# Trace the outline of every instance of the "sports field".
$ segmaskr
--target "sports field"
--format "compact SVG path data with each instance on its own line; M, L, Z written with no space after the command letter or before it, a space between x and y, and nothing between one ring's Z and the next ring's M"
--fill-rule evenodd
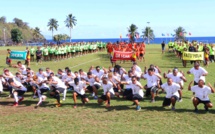
M146 98L140 103L142 110L137 112L134 107L131 106L132 102L121 99L115 98L111 101L111 107L106 110L105 105L98 105L96 100L95 100L89 95L90 102L83 107L79 98L78 101L78 105L76 109L73 108L73 101L71 95L71 91L68 91L66 101L62 101L62 107L57 108L53 106L55 101L53 98L48 98L42 106L36 109L33 108L37 103L39 99L32 99L31 93L25 94L25 100L17 107L13 107L13 99L6 98L8 91L1 95L0 102L0 127L1 125L0 134L13 133L20 133L18 134L27 133L27 134L34 133L62 133L60 134L69 133L77 134L82 133L107 134L148 133L159 133L163 134L168 133L214 133L215 119L215 108L210 109L209 114L204 111L203 105L199 105L199 113L197 114L193 112L194 108L191 101L192 93L187 91L188 84L194 77L186 75L185 76L188 81L185 85L183 91L183 102L176 102L176 111L173 111L169 108L162 108L161 106L165 94L161 93L159 98L158 96L155 103L150 103L150 98ZM95 54L91 54L72 59L65 60L57 62L45 62L41 65L36 65L36 63L31 63L31 67L35 72L40 68L50 67L55 72L60 68L70 67L72 71L77 71L82 68L83 70L87 72L90 66L102 66L106 68L110 67L110 62L105 52L100 52ZM145 62L139 63L138 64L143 70L145 66L152 64L159 66L163 74L174 67L178 67L182 71L186 72L193 66L188 63L187 67L183 68L180 60L172 53L161 54L161 45L147 45L146 48ZM206 77L206 81L214 85L215 79L215 72L214 74L215 63L211 63L206 69L210 74ZM7 67L5 64L6 51L7 47L0 47L0 69ZM120 65L128 70L132 66L131 62L127 62ZM26 47L10 47L11 50L24 50ZM210 95L212 103L215 103L214 94ZM9 68L14 74L17 69ZM142 85L145 85L147 81L141 80ZM102 92L101 88L99 94L103 93ZM12 64L16 64L14 60ZM163 79L163 83L167 80Z

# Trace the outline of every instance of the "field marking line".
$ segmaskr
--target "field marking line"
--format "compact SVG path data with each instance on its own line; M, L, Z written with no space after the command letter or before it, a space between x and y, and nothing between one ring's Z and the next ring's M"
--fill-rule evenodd
M73 68L87 63L98 60L101 58L97 58L86 62L84 62L82 63L71 67L69 68Z

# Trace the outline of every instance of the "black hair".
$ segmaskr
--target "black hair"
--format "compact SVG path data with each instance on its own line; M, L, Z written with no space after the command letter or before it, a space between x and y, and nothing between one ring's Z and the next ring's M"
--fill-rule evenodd
M92 75L92 72L88 72L87 75Z

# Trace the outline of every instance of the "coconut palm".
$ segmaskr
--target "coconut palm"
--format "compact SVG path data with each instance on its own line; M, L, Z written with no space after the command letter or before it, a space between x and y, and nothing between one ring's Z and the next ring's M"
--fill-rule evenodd
M41 32L39 28L38 27L35 27L34 31L33 29L33 37L36 41L37 40L40 38L41 34Z
M185 39L184 33L186 33L185 29L183 27L179 26L178 28L174 30L175 32L175 38L176 40L180 40L184 41Z
M65 22L67 28L68 27L70 30L70 43L71 41L72 36L71 38L71 32L74 26L76 26L77 22L76 24L77 20L76 17L71 14L69 14L64 22Z
M152 31L151 27L146 27L146 28L142 30L143 35L142 36L144 40L148 39L148 44L150 44L150 40L153 40L155 36L154 37L153 29Z
M49 20L47 27L48 26L50 31L52 31L52 39L53 37L53 31L56 30L57 32L57 29L59 25L58 26L58 21L56 19L52 18Z
M132 24L128 27L128 31L130 36L128 37L130 37L130 41L133 42L135 42L135 36L137 32L138 27L134 24Z

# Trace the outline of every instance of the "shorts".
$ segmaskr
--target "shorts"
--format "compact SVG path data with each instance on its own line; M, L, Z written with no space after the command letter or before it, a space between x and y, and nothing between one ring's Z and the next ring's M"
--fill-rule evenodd
M43 57L40 56L37 56L36 59L39 60Z
M211 103L211 101L209 100L203 101L197 97L194 97L200 102L198 103L203 103L205 105L209 103Z
M113 88L114 92L119 92L118 88Z
M169 46L169 48L173 48L173 46Z
M88 86L87 89L91 92L93 92L93 87L92 86ZM96 84L94 85L98 91L99 87L100 89L100 85Z
M143 57L143 54L142 53L138 56Z
M14 91L18 93L18 96L23 96L26 91L18 90Z
M163 103L162 105L165 106L170 106L171 102L171 98L164 98ZM179 100L179 98L178 97L174 95L175 96L171 96L175 98L175 100Z
M79 97L80 95L81 99L83 99L88 98L86 94L84 94L82 95L76 92L74 93L77 93L77 97Z
M57 90L61 93L64 93L65 89L66 88L55 88L54 92L55 91Z
M108 100L107 99L106 95L101 95L100 99L102 99L104 101ZM111 96L112 97L115 95L111 93L110 92Z
M143 97L138 94L134 94L132 100L138 100L139 101L143 99Z
M205 61L209 61L209 58L207 57L205 57Z
M40 89L39 89L42 95L44 92L50 91L49 90L49 88L42 88Z
M132 89L125 89L124 93L123 91L123 96L126 97L127 100L132 100L133 98Z
M31 54L30 56L33 57L35 56Z
M164 51L165 47L162 47L162 51Z
M151 92L156 93L158 89L157 86L152 86L154 87L147 88L146 91L146 95L147 97L151 95Z

